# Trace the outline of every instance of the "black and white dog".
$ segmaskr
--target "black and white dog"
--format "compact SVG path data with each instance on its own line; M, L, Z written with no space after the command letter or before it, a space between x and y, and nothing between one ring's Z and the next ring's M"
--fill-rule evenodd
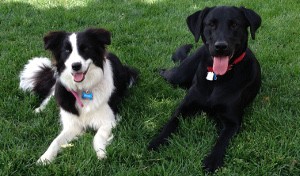
M26 91L31 91L37 94L41 100L41 106L35 110L37 112L42 111L53 94L60 108L60 113L63 129L60 134L56 137L47 150L39 159L37 163L46 164L53 161L61 147L65 145L77 136L84 132L86 128L91 128L97 131L93 141L93 146L98 158L101 159L106 157L106 148L113 136L111 131L116 125L117 121L116 117L118 110L117 106L124 95L127 88L131 86L136 80L138 75L136 70L123 65L119 61L118 57L106 51L106 46L111 44L111 35L106 29L88 29L82 32L74 33L68 33L64 31L51 32L44 37L44 44L46 49L51 51L55 60L54 64L47 58L32 58L24 68L20 75L20 88Z
M249 48L247 48L248 38L248 33L247 28L250 27L250 34L254 40L256 30L260 27L261 19L259 15L252 10L242 7L241 8L222 6L218 7L206 8L196 12L187 18L187 25L194 36L196 43L201 37L204 44L192 54L188 56L184 56L190 49L191 45L184 45L175 52L172 59L180 61L180 66L167 70L161 70L161 76L170 83L177 86L188 88L188 92L167 123L159 134L150 143L148 148L156 150L162 144L166 143L171 134L176 130L179 124L179 119L183 117L185 118L199 112L204 111L213 116L221 126L221 131L214 147L209 155L204 160L203 165L206 171L215 171L218 167L222 166L225 152L230 140L238 131L242 122L243 110L256 97L261 85L261 75L259 63Z

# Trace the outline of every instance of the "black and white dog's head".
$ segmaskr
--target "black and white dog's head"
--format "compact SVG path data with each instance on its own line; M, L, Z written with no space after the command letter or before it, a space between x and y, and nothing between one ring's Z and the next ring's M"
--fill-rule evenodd
M111 36L109 32L104 29L88 29L82 32L74 33L68 33L64 31L59 31L51 32L44 37L45 49L50 50L55 58L58 75L61 82L66 88L74 90L87 90L92 87L101 80L101 78L103 75L103 65L105 61L106 49L106 45L109 45L111 42Z
M250 31L252 39L254 39L256 30L258 29L261 23L261 19L259 15L252 10L241 7L239 8L235 7L222 6L218 7L206 8L205 9L198 11L191 15L187 19L187 23L190 30L194 36L197 43L201 35L201 39L208 49L213 59L214 64L217 64L219 75L225 74L227 68L226 64L228 65L231 60L232 63L232 58L236 58L244 52L247 49L248 33L247 29L250 25Z

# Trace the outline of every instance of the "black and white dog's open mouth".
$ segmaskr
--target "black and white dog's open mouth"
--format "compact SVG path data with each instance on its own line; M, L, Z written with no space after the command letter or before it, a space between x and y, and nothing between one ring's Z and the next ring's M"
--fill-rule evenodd
M82 82L85 78L85 76L86 72L75 72L77 73L72 73L73 79L75 82Z
M88 72L89 68L90 65L89 65L86 70L85 72L76 72L72 73L73 79L75 82L82 82L85 78L86 73Z

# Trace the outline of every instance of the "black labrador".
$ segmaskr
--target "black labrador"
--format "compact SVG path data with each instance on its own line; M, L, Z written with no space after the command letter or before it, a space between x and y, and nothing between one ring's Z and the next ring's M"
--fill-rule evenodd
M231 138L237 133L241 125L244 108L256 97L261 85L261 76L260 65L251 50L247 48L248 36L248 32L247 28L250 27L250 32L252 39L254 39L256 30L261 26L261 19L259 15L252 10L242 7L238 8L236 7L221 6L217 7L206 8L196 12L187 18L187 25L194 36L197 43L201 36L204 45L196 50L192 55L181 57L190 50L190 46L186 45L178 49L171 59L180 61L180 66L167 70L162 70L160 73L163 78L173 85L187 88L188 92L167 123L160 132L150 143L148 147L149 150L157 150L161 144L165 144L172 133L176 131L181 117L185 118L202 111L206 112L217 120L221 126L220 134L210 154L203 160L203 166L206 171L213 172L218 168L222 166L226 150Z

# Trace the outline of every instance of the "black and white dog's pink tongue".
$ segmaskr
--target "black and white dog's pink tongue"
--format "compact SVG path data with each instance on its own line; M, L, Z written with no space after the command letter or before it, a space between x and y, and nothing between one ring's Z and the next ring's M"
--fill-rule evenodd
M76 73L74 74L73 75L74 81L76 82L80 82L84 80L84 73Z
M213 60L213 72L217 75L223 75L227 72L229 61L229 56L222 56L220 57L214 57Z

